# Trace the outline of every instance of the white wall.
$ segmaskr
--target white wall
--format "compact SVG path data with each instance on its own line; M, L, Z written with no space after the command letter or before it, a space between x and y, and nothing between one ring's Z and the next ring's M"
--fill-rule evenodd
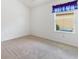
M54 31L54 17L52 12L52 3L46 3L46 4L39 5L39 6L32 9L32 23L31 23L31 26L32 26L32 33L33 35L40 36L40 37L48 38L48 39L54 40L54 41L62 42L67 44L74 45L74 46L77 46L77 40L79 40L77 39L77 21L76 21L76 33L71 34L71 33L61 33L61 32L59 33L59 32L56 32ZM76 19L76 20L78 20ZM77 18L77 17L76 17Z
M2 36L2 40L1 38L2 41L6 40L11 39L22 36L30 34L29 33L29 15L30 17L29 12L29 8L26 7L28 6L24 6L19 0L2 0L2 12L1 10L2 14L2 32L1 30L2 34L1 32Z
M60 4L72 1L76 1L74 0L51 0L53 2L53 6L54 5Z

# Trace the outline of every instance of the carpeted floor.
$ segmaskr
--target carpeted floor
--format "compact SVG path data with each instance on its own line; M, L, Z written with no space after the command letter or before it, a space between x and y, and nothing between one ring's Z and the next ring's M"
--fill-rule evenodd
M55 42L49 40L45 40L45 39L33 36L25 36L27 37L23 37L15 39L2 42L1 49L1 59L77 59L77 54L78 56L77 52L77 48L69 46L63 44L59 44Z

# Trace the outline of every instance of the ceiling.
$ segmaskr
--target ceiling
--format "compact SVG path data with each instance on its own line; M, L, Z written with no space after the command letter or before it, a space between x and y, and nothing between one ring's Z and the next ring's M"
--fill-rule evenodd
M27 6L31 7L39 5L43 3L51 2L48 0L18 0L20 1Z

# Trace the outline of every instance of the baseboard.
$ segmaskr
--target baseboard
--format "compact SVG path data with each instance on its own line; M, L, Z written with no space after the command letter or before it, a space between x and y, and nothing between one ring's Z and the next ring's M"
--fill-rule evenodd
M30 35L28 36L32 36L43 39L53 42L54 42L61 45L66 46L75 47L73 48L77 48L79 47L71 44L68 44L66 43L53 40L43 37L36 35Z
M27 36L29 36L29 34L24 34L26 35L22 35L11 38L10 39L2 40L0 41L2 42L15 39L21 38Z

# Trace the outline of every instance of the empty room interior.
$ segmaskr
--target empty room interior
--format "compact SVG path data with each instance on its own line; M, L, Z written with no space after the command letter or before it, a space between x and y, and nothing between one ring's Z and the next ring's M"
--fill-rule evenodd
M78 59L78 27L78 0L2 0L1 3L1 59Z

